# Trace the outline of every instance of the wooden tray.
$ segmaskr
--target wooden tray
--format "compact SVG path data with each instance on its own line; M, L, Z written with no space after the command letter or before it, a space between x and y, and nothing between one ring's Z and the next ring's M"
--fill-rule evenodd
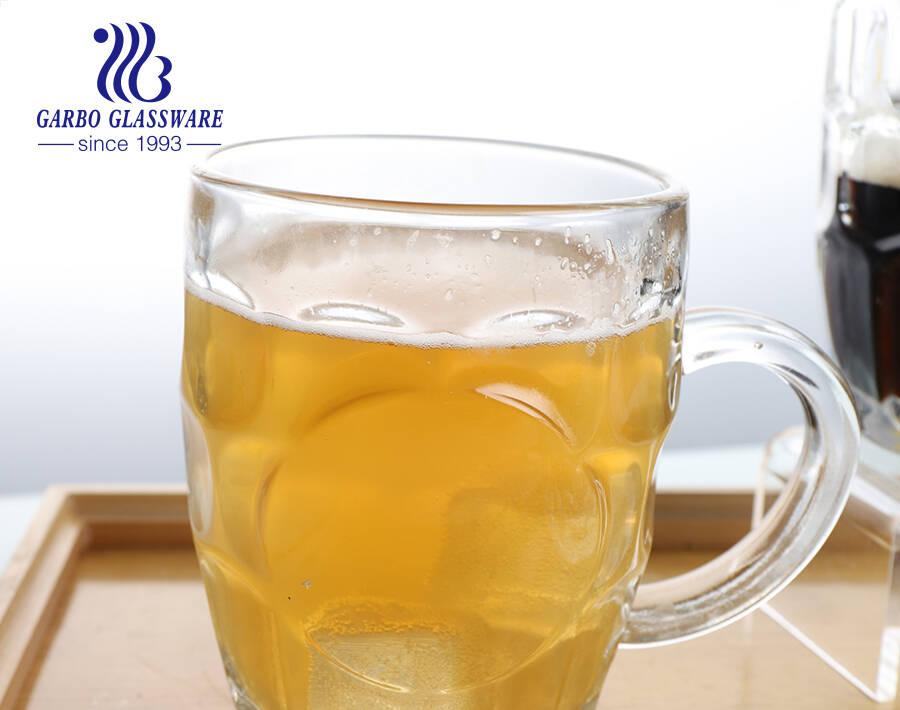
M24 539L0 580L0 710L193 709L232 710L190 538L185 492L182 488L94 488L51 488ZM763 614L757 613L720 632L680 644L648 650L619 652L603 690L598 710L764 709L857 709L883 707L874 705ZM750 526L751 495L734 494L668 494L657 496L655 545L647 575L656 578L697 566L739 538Z

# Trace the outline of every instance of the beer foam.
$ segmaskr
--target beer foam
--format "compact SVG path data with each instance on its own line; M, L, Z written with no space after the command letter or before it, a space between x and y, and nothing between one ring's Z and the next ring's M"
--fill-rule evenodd
M855 180L900 189L900 120L892 116L879 116L868 120L866 129L855 137L846 166L846 171L849 177Z
M628 237L612 241L607 223L579 229L529 230L415 228L402 225L269 219L265 224L248 221L218 237L213 249L189 244L186 266L189 290L201 298L250 320L290 330L424 347L508 347L545 343L584 342L629 333L660 319L675 317L681 309L684 244L683 210L669 215L669 223L640 212L627 230L617 223L615 228Z
M523 333L524 328L517 328L515 332L502 333L502 328L492 328L491 323L499 319L494 318L464 334L449 332L415 332L376 325L356 325L346 322L317 322L303 321L275 313L256 311L230 298L214 292L195 283L188 276L185 280L185 288L190 294L215 306L258 324L296 332L339 338L421 348L451 348L458 349L524 347L546 344L584 343L624 336L643 329L654 323L674 318L678 311L673 307L660 314L628 324L615 323L607 319L588 321L572 314L577 321L586 324L567 330L538 330L533 328Z

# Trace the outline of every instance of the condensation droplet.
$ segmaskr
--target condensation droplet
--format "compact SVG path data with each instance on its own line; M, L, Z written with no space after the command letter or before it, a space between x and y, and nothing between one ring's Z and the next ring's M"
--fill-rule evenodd
M493 229L491 232L491 240L496 241L500 239L501 232L497 229Z
M566 237L570 237L572 232L571 227L566 227L564 231L564 236Z
M433 238L440 243L441 246L445 248L449 246L454 240L452 234L442 232L437 234L433 235Z
M585 344L585 351L588 357L592 357L595 353L598 345L594 341L590 341Z
M607 264L611 265L615 263L616 255L612 243L610 239L606 239L606 258Z
M541 246L542 242L543 241L541 237L536 237L534 240L534 246L537 247Z
M412 264L408 263L407 262L405 269L407 273L411 272L412 270Z
M378 236L382 234L382 227L375 227L372 233L376 236Z
M447 289L444 294L444 300L447 301L451 301L453 298L454 294L453 289Z
M302 583L303 587L307 590L309 590L310 589L312 585L312 581L308 579L304 579Z
M756 349L759 350L763 348L763 344L759 342L755 342L753 346L755 350Z
M588 233L586 233L583 240L584 244L589 244L591 239L590 234Z
M517 245L519 241L517 236L514 236L511 241L512 241L512 244Z
M560 270L564 270L568 267L569 261L568 257L563 257L560 262Z
M358 238L354 236L349 241L349 246L352 247L356 247L358 244Z
M485 254L484 256L484 260L485 264L490 264L492 260L492 258L489 254Z

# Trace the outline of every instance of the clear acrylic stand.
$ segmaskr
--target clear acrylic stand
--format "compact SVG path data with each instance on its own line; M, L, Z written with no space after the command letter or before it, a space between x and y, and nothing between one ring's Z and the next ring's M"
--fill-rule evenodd
M892 701L897 695L900 664L900 493L900 454L882 447L864 437L860 454L860 463L844 513L822 549L798 578L763 607L763 611L862 692L877 702ZM772 491L788 480L804 444L802 428L793 428L774 437L767 448L754 507L754 520L758 521L773 501Z

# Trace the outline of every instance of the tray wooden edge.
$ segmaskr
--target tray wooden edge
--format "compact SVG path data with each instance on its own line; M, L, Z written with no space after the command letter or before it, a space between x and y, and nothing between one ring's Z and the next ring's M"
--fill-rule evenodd
M132 544L183 543L190 539L185 487L175 485L153 486L97 486L51 486L45 492L37 512L0 578L0 708L5 708L17 697L40 648L42 640L53 622L54 612L65 599L68 588L67 582L81 552L88 546L123 540ZM170 533L160 536L162 529L168 529Z

